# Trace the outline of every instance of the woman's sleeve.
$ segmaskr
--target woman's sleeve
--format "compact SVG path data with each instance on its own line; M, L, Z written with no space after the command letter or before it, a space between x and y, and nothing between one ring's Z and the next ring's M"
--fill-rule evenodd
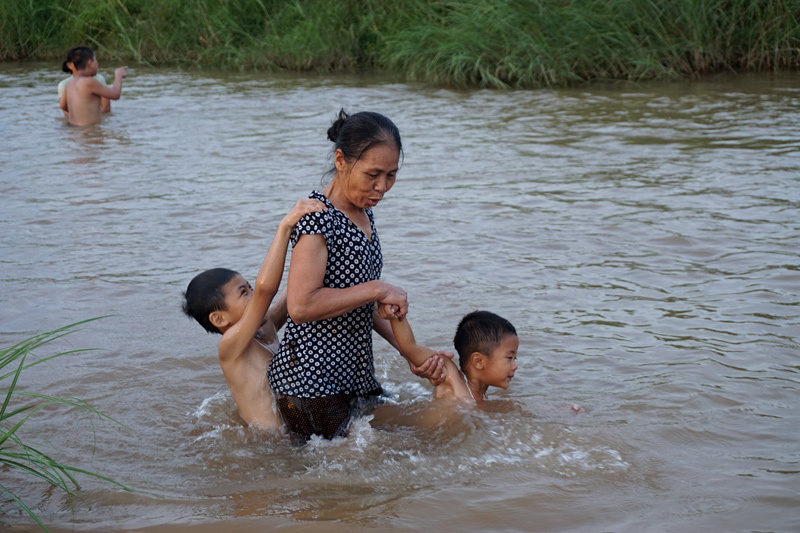
M291 233L290 240L293 248L297 243L301 235L312 234L321 234L328 239L330 225L326 212L312 212L303 216L293 228Z

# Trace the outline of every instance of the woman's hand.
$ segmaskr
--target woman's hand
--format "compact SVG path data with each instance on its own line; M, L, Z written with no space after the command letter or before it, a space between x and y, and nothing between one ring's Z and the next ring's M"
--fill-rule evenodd
M377 300L378 310L380 316L385 319L401 319L407 314L408 308L407 293L398 287L382 282L382 287L381 294Z

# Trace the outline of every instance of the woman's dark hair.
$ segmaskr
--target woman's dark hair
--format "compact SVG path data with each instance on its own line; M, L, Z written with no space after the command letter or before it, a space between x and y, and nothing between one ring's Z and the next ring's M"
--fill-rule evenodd
M334 152L340 149L348 162L358 161L368 150L377 145L390 143L395 145L402 156L402 144L398 128L390 119L380 113L366 111L348 115L342 108L327 132L328 139L334 143ZM329 174L335 173L335 166L329 170Z
M209 316L212 312L225 310L225 297L222 288L232 279L236 276L237 272L223 268L214 268L197 275L189 284L184 294L183 310L186 315L194 319L207 331L213 333L221 333L210 321Z
M62 71L69 73L73 72L69 68L67 64L71 62L76 70L80 70L84 68L90 59L94 58L94 53L91 48L85 46L73 47L68 51L67 58L62 65Z

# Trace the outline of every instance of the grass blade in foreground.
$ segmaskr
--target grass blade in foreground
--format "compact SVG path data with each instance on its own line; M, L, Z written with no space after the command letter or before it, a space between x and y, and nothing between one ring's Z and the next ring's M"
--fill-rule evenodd
M47 483L61 490L70 498L80 490L80 486L73 473L87 475L113 484L127 491L131 489L105 476L76 467L62 464L42 451L25 443L17 433L33 416L46 406L57 405L84 410L118 423L111 417L100 412L81 400L73 398L61 398L17 389L19 378L23 370L57 357L91 351L87 349L70 350L41 358L31 363L25 363L33 351L74 332L82 325L105 317L98 317L69 325L49 332L38 334L0 351L0 384L7 386L0 411L0 468L11 468ZM30 516L44 531L48 530L32 509L7 486L0 484L0 495L10 499L3 502L12 502Z

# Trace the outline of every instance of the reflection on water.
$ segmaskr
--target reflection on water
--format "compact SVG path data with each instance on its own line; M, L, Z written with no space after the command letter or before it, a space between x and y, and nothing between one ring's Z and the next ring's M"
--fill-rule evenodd
M795 75L723 78L695 83L508 92L456 92L372 78L323 78L132 69L112 114L99 126L73 129L60 118L54 90L61 73L47 65L0 65L0 229L0 317L5 345L27 335L93 316L115 314L68 338L69 347L102 347L98 352L50 362L25 372L23 386L44 392L84 398L124 424L124 428L74 413L45 412L36 424L61 460L102 472L141 491L132 495L90 479L72 514L61 496L28 481L20 492L56 530L214 531L220 519L236 530L459 530L530 531L797 530L798 437L799 227L800 78ZM380 110L395 120L403 135L406 156L395 187L375 212L385 255L385 279L408 290L416 337L437 348L450 348L454 327L465 312L486 307L512 320L521 336L519 369L508 391L495 391L493 408L441 414L427 402L430 387L410 374L405 363L382 341L375 342L377 375L394 400L356 423L348 439L295 447L282 435L262 435L242 426L215 358L217 340L180 315L180 293L194 273L223 265L254 277L282 213L319 184L328 165L325 129L339 107ZM29 522L13 512L2 519L17 524ZM573 402L585 406L585 414L564 409Z

